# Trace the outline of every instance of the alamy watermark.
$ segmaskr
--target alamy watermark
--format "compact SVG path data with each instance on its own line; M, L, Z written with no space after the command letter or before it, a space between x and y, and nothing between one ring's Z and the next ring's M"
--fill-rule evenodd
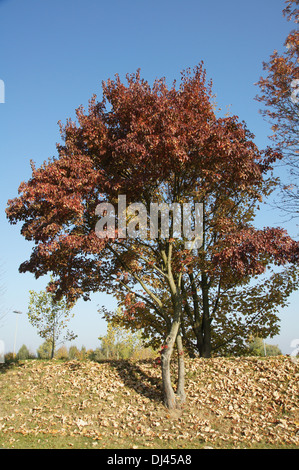
M0 103L5 103L5 86L4 81L0 79Z
M143 203L132 203L126 208L126 195L119 195L117 216L118 224L116 238L116 214L113 204L107 203L101 203L97 205L95 213L102 218L96 224L95 231L97 236L102 239L111 238L126 239L124 238L156 239L160 236L161 239L177 238L183 238L186 240L184 244L186 249L197 249L202 246L203 232L203 205L200 203L170 203L150 203L150 214L147 213L147 209ZM170 223L170 214L172 211L172 223Z
M293 348L294 348L291 353L291 358L293 361L294 362L298 362L299 358L299 339L293 339L291 342L290 346Z
M299 79L294 79L293 81L292 79L291 86L292 88L296 88L292 91L291 95L290 100L291 98L292 103L297 104L299 103L299 97L296 96L299 94Z

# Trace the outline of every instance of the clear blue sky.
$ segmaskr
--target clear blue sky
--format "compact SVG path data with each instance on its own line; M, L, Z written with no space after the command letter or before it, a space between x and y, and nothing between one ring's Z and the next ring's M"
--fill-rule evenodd
M0 78L5 84L5 103L0 103L0 151L1 159L0 212L2 277L1 282L6 290L0 301L2 311L6 309L10 311L0 324L0 337L5 343L6 352L13 349L16 320L16 315L10 312L16 309L26 313L30 289L39 290L45 287L47 279L35 280L31 274L18 274L18 265L30 256L31 245L19 235L20 226L9 226L4 213L7 200L16 196L20 182L30 177L29 159L33 159L38 166L45 160L56 154L56 142L60 141L58 119L65 123L66 117L74 117L74 111L81 103L85 106L94 92L101 98L101 82L117 73L122 77L140 67L142 76L152 83L155 78L165 76L169 82L179 78L181 69L194 66L203 60L209 77L213 79L213 89L224 114L230 105L230 114L237 114L255 135L257 145L263 149L268 143L269 127L258 113L259 105L254 98L258 91L254 84L262 74L262 61L267 61L274 48L283 51L283 43L292 25L282 17L284 2L280 0L253 0L249 1L231 0L111 0L107 2L100 0L0 0ZM76 314L70 326L78 336L76 344L92 348L99 346L98 336L106 333L106 325L97 312L98 305L115 306L115 300L99 294L89 303L79 302L74 310ZM291 298L291 305L281 312L281 334L268 342L279 344L284 353L289 353L291 340L299 337L298 314L299 297L297 292ZM24 343L34 352L42 341L23 313L18 320L17 349ZM281 214L267 208L257 218L260 225L282 225ZM293 237L297 232L296 225L283 223Z

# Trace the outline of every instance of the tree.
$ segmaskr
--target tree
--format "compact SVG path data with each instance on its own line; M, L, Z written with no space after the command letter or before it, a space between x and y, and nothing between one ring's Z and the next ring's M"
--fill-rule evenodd
M70 316L72 306L68 303L66 299L56 300L51 292L41 291L38 293L34 291L30 291L30 297L28 311L28 317L30 322L33 326L37 327L39 335L51 344L51 355L50 353L51 360L54 356L55 348ZM75 339L77 335L67 330L63 338L64 341L69 341Z
M76 345L71 345L69 348L68 355L69 359L73 360L75 359L80 360L80 352Z
M283 162L289 170L288 174L289 181L281 180L281 202L280 207L292 216L298 216L299 210L299 166L298 159L299 155L298 142L299 120L299 98L298 94L299 88L299 32L297 28L289 33L284 44L286 51L280 55L276 49L271 56L269 62L263 62L263 68L267 75L266 77L261 77L257 84L262 92L255 98L260 102L264 104L265 108L261 110L261 114L270 121L272 125L273 135L269 137L276 143L283 156ZM299 0L287 0L283 13L289 21L293 20L296 25L299 21Z
M24 343L19 350L17 354L17 358L20 360L22 360L29 359L30 355L30 353L26 345Z
M101 350L104 358L109 359L128 359L133 357L137 358L140 356L149 356L149 351L145 352L142 338L138 331L133 333L129 330L131 329L121 327L117 321L109 321L107 328L107 335L99 337L101 344ZM122 317L121 309L117 309L118 315Z
M107 330L107 334L105 336L101 336L98 338L101 342L101 348L103 353L106 358L107 359L111 358L114 355L115 351L115 331L112 326L111 324L108 324Z
M67 349L65 345L63 345L57 350L56 350L55 354L55 358L61 360L67 360L68 358L68 353Z
M266 344L266 356L275 356L282 355L282 353L278 345L268 344Z
M250 353L256 356L273 356L282 355L281 351L277 345L272 345L264 343L263 339L258 337L255 337L249 340L249 349Z
M244 279L262 274L271 263L284 264L298 262L298 245L281 229L256 230L252 224L254 209L262 198L269 194L273 186L270 170L278 155L269 148L260 152L253 141L253 136L236 116L217 119L214 113L211 83L206 84L206 73L202 63L194 69L182 72L180 87L175 83L168 89L165 79L156 80L152 87L137 74L128 75L126 86L118 77L103 84L103 99L98 103L95 96L90 100L88 113L81 107L77 109L77 122L70 120L60 130L65 145L57 145L58 157L46 162L38 170L32 162L32 178L19 186L19 196L8 202L7 215L11 223L23 222L21 233L26 239L36 241L31 257L20 266L20 272L32 272L38 277L52 271L53 279L48 287L58 299L64 296L71 302L82 296L86 301L92 292L102 291L122 296L119 301L125 303L128 321L133 321L137 312L145 330L151 323L163 339L161 358L162 381L165 406L174 408L184 401L184 366L181 337L185 302L192 299L194 321L190 319L204 357L211 356L212 322L218 293L223 295L230 284L241 286ZM158 212L152 234L148 223L154 220L150 216L153 203L172 205L173 217L165 218ZM176 343L179 353L179 377L176 394L171 384L170 361ZM193 220L190 206L202 211L202 217ZM215 305L211 307L211 292L216 292ZM202 225L202 238L197 228Z
M38 348L37 351L37 355L39 359L50 359L52 355L52 342L50 339L46 339Z
M248 353L248 337L253 334L263 338L272 337L279 333L279 313L280 309L287 306L290 293L299 287L299 273L297 269L292 266L274 269L268 268L268 274L261 276L261 280L256 280L250 275L241 277L233 276L225 278L227 272L209 274L209 296L210 314L207 320L210 320L211 332L207 331L208 327L204 321L200 281L194 282L194 278L200 279L192 273L188 284L188 278L184 281L182 293L183 297L183 310L181 324L181 335L185 349L191 357L199 356L205 357L205 350L211 351L208 355L243 355ZM118 294L119 303L123 306L123 312L118 312L103 310L105 319L124 328L140 333L146 346L157 349L163 340L163 322L159 321L149 307L142 309L135 308L136 304L133 299L129 305L126 301L125 293L119 289Z

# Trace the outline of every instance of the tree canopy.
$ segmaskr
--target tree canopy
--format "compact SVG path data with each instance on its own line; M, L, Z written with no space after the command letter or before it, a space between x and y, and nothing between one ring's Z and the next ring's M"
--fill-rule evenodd
M69 322L72 306L65 298L59 300L55 299L53 293L45 291L36 292L34 291L30 291L30 297L28 309L28 316L30 323L38 329L38 334L46 340L46 344L51 345L51 352L50 357L53 358L55 350L59 340L70 341L76 338L76 334L66 329L68 320ZM62 335L65 329L65 332L63 338Z
M222 118L216 117L212 100L212 84L206 82L206 74L202 63L193 69L182 72L180 84L168 87L165 79L156 80L152 86L137 72L126 77L126 85L118 76L103 83L103 97L100 102L93 95L87 113L82 106L76 110L77 122L69 119L60 129L64 144L57 144L58 155L38 168L32 163L32 176L28 182L21 183L18 197L8 202L7 215L11 223L22 222L21 234L27 239L35 242L31 257L20 266L20 272L32 272L38 277L50 272L55 276L49 287L50 291L71 301L81 297L87 300L92 292L102 291L117 295L126 321L133 322L137 320L143 329L154 336L156 331L163 340L161 358L163 387L166 406L176 407L176 399L170 379L170 360L176 340L180 357L179 366L183 367L181 341L183 335L186 347L194 348L194 340L202 357L210 357L214 339L221 336L221 325L230 328L229 335L237 339L238 329L234 327L243 320L241 312L247 302L247 324L258 313L250 299L253 287L249 284L252 279L265 273L267 268L277 265L284 267L286 293L280 292L272 286L279 281L277 277L263 286L256 287L255 296L264 295L259 304L261 310L267 303L282 304L298 282L297 270L286 270L298 262L298 243L292 240L283 229L267 227L258 231L253 224L254 213L260 201L269 195L275 184L271 173L272 165L280 155L271 149L259 150L245 124L235 116ZM182 214L185 204L201 204L201 244L194 250L186 236L176 237L174 233L175 217L169 217L169 237L161 237L161 221L156 239L149 237L151 203L178 204ZM104 203L117 207L120 195L125 195L127 206L132 205L131 210L115 212L115 230L110 232L107 222L105 239L97 235L96 226L99 220L99 204ZM144 204L148 225L145 231L148 236L141 236L140 220L134 209L136 202ZM277 320L268 309L267 314L260 312L259 323L275 325ZM135 228L136 236L129 236L123 228L123 217L130 226ZM177 394L183 400L183 374L179 374ZM195 222L189 213L189 226L194 227ZM242 289L247 286L246 296L242 299Z
M261 114L271 123L273 134L270 136L274 143L282 153L283 157L283 163L289 171L286 176L281 179L281 199L278 205L292 217L298 217L299 211L299 165L298 161L299 153L298 142L299 120L299 35L298 28L291 30L286 39L284 45L286 49L284 53L280 55L276 49L268 61L263 63L263 68L266 75L259 80L257 84L260 89L260 93L256 99L264 105ZM294 22L296 26L299 21L299 0L287 0L283 13L287 20Z

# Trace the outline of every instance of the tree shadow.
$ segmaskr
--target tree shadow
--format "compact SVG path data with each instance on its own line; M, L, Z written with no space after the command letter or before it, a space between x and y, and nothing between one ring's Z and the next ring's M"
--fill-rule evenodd
M19 363L18 360L14 360L12 361L7 361L3 363L0 363L0 374L4 374L10 370L14 368L21 368L25 365L23 363Z
M160 378L153 377L147 374L137 363L133 363L129 361L125 360L113 360L109 363L116 371L126 386L137 392L140 396L145 397L151 400L159 403L163 401L162 384ZM139 361L146 363L149 361Z

